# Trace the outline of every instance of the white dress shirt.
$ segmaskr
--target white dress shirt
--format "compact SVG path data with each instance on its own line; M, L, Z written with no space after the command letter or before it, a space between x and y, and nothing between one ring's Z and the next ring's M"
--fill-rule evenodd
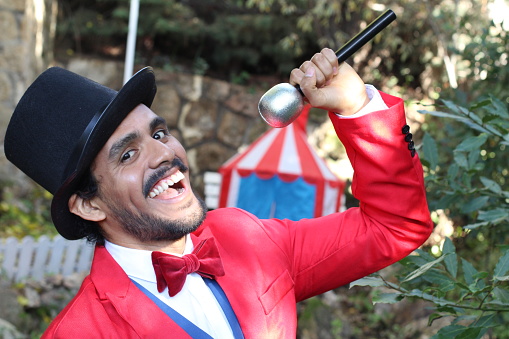
M116 245L106 240L105 247L108 251L129 277L148 290L162 301L212 337L218 339L224 339L233 338L233 334L227 319L220 305L212 292L199 274L195 273L189 274L181 291L173 297L169 296L167 288L160 293L157 290L156 276L153 267L151 257L151 251L132 249ZM190 254L194 247L189 234L186 238L184 254ZM178 254L169 253L174 255Z
M106 241L105 247L115 260L119 264L129 277L148 290L158 298L212 337L218 339L233 339L233 334L226 317L214 295L198 273L189 274L181 291L173 297L169 296L167 288L159 294L157 290L157 284L151 258L151 251L132 249L116 245ZM365 85L370 102L356 114L349 116L336 115L343 119L356 118L378 110L388 109L378 91L372 85ZM187 234L184 254L190 254L194 247L189 235Z

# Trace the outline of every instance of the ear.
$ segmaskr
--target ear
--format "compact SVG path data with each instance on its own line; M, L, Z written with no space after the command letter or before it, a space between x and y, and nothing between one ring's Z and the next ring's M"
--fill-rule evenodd
M80 197L76 194L74 194L69 198L68 205L70 212L86 220L98 222L103 220L107 217L100 207L96 204L95 199L84 199Z

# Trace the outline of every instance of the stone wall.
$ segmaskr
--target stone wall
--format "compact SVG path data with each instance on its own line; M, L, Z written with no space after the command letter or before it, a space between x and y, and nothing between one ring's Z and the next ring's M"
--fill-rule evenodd
M42 70L46 68L49 63L53 58L52 51L52 44L55 27L57 0L0 0L0 128L0 146L2 150L0 156L0 178L3 182L7 176L10 180L22 182L23 178L13 166L5 160L3 149L3 142L7 125L13 110L15 106L27 87Z

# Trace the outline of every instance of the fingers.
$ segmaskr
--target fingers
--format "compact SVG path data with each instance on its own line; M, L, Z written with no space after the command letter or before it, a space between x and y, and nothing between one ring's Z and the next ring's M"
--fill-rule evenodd
M364 83L357 73L346 62L339 65L335 53L330 49L326 48L319 53L315 54L311 59L303 63L300 67L293 70L290 75L290 82L293 86L299 84L307 102L313 106L347 115L353 114L368 101L365 88Z
M311 58L310 62L316 69L317 83L317 87L321 87L328 84L332 77L336 75L338 70L338 65L337 58L334 52L331 49L325 48L319 53L317 53ZM309 63L305 66L309 67L311 66Z
M328 48L324 48L320 53L316 53L310 60L306 61L297 69L292 70L290 77L290 82L294 85L300 83L306 72L312 67L315 69L316 83L316 87L320 88L327 85L334 76L338 74L338 61L335 52Z

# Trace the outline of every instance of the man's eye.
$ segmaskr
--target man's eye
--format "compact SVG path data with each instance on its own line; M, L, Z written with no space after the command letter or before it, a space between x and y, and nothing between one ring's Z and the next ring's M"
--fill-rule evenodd
M154 135L153 138L157 140L163 139L164 137L168 135L169 134L165 131L163 130L159 130L161 131L157 131Z
M121 160L121 162L125 162L129 160L134 154L134 150L131 150L126 152L122 155Z

